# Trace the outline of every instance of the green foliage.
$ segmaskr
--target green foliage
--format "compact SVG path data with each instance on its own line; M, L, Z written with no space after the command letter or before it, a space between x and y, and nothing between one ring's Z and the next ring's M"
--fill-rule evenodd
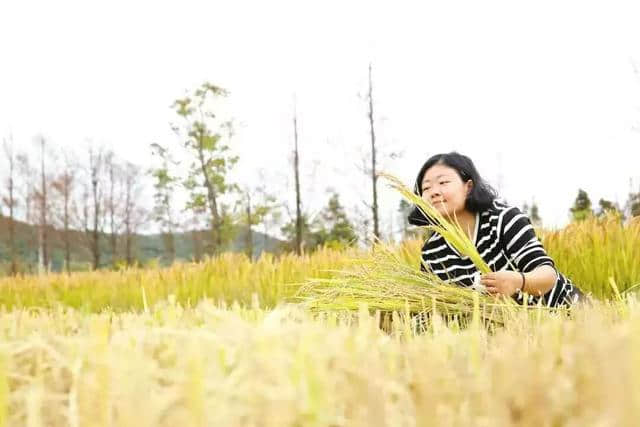
M320 243L323 244L331 242L340 242L349 245L357 242L357 237L355 234L353 226L349 220L342 205L340 203L338 193L333 193L329 200L328 204L322 212L317 220L317 225L318 229L321 234Z
M623 213L617 205L610 201L601 198L599 201L599 209L596 215L600 218L606 217L608 215L613 215L618 217L623 218Z
M149 171L153 179L154 193L154 207L152 213L154 220L160 225L163 236L163 242L165 250L165 259L169 262L173 262L176 254L174 237L173 234L177 226L177 224L174 218L172 200L173 195L179 182L179 178L172 173L171 166L175 164L170 155L168 149L156 143L151 145L153 155L158 157L160 161L159 166Z
M218 251L222 251L230 249L230 246L236 236L238 231L234 216L228 205L224 204L221 204L220 222L219 226L220 240L223 246L221 247L212 247L210 251L212 253ZM217 244L214 241L213 244Z
M640 217L640 191L635 193L630 193L629 196L627 203L628 210L631 217Z
M354 245L358 241L352 224L349 220L337 194L333 193L330 198L327 205L311 223L307 214L302 214L302 227L303 245L306 250L313 250L323 245L336 248ZM281 230L289 242L295 241L296 225L295 217L290 222L284 225ZM293 247L293 242L289 246Z
M574 205L570 209L571 215L573 221L582 221L592 216L593 216L592 204L586 191L579 189L578 194L574 202Z
M537 205L534 201L531 206L529 216L531 221L534 225L538 225L542 222L541 218L539 214L539 210Z
M313 230L307 214L303 213L301 218L302 228L302 244L304 249L312 251L319 246L319 240L315 230ZM293 251L295 246L296 232L296 219L292 218L289 222L286 223L280 228L287 242L285 245L285 249L289 251Z
M266 217L274 212L278 207L277 201L275 196L268 194L263 195L262 199L256 200L247 189L245 190L242 199L237 203L240 210L238 214L238 223L244 226L255 226L263 223Z

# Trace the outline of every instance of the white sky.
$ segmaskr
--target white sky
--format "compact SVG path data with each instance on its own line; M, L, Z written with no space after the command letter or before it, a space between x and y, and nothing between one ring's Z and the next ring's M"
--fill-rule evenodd
M242 183L255 182L258 169L265 170L273 192L293 200L291 166L293 93L297 97L305 206L312 211L327 202L326 187L337 189L348 207L370 199L369 183L358 169L369 146L366 112L367 64L374 63L374 97L383 168L412 184L419 167L432 154L457 150L470 156L483 174L512 205L536 199L546 226L561 226L567 222L569 209L579 187L586 189L595 205L600 196L625 203L631 179L640 186L640 132L632 130L640 125L640 77L634 74L634 60L640 69L640 2L605 1L469 2L277 1L178 2L4 1L0 5L0 137L12 133L16 143L30 146L33 136L41 132L58 145L83 147L87 139L106 144L128 160L147 166L150 142L176 143L168 124L176 118L169 107L173 100L207 80L230 90L229 109L239 125L232 145L241 158L235 176ZM382 187L382 217L388 224L397 207L398 197ZM383 155L393 151L404 153L400 159Z

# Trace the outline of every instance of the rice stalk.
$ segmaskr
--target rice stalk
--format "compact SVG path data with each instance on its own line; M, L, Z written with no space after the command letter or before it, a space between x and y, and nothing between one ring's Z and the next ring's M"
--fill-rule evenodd
M430 219L433 224L425 227L438 233L461 254L467 256L471 259L478 270L482 273L489 273L491 270L488 265L482 258L478 252L474 244L463 230L455 217L453 223L447 219L432 205L417 195L402 183L397 177L383 172L377 175L389 181L389 186L397 191L410 202L416 205L426 217Z
M481 318L502 325L517 307L517 303L511 298L499 296L492 296L440 280L436 275L422 272L402 261L397 254L383 244L376 244L371 256L353 262L350 269L334 272L336 277L310 279L301 286L294 298L308 309L314 311L356 311L365 304L369 309L392 312L429 313L436 312L443 316L472 315L474 308L474 293L478 298L477 303L482 307Z

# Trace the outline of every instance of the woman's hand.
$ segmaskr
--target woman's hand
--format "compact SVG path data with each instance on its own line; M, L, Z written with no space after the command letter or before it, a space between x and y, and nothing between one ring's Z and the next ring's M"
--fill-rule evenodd
M522 277L520 273L512 271L499 271L497 272L492 272L481 275L481 282L486 288L489 293L493 295L501 294L507 296L512 296L522 288Z

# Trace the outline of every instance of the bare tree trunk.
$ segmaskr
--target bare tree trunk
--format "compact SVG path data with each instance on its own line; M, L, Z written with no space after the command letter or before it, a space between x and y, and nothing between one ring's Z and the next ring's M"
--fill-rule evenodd
M251 200L250 194L247 191L247 203L246 207L247 221L246 247L247 256L249 260L253 260L253 238L251 225L252 223Z
M21 189L25 207L24 220L26 224L35 224L38 222L34 218L34 213L32 207L32 203L34 196L35 190L32 185L33 177L37 172L34 167L32 168L27 154L24 154L17 157L21 179L23 185ZM34 236L33 227L28 228L25 239L26 254L25 266L29 272L33 270L33 265L29 262L33 254L38 251L37 249L36 242L37 236Z
M302 219L301 196L300 188L299 165L298 133L297 130L297 114L294 108L293 126L294 124L294 170L295 180L296 202L296 252L299 256L302 252Z
M15 196L14 192L15 188L14 180L15 176L15 157L13 149L13 141L10 136L10 141L3 140L4 151L7 157L9 168L7 181L8 191L8 197L3 200L5 204L9 206L9 223L8 221L9 237L10 263L10 274L13 275L17 274L17 267L15 237L15 227L14 208L16 204Z
M133 250L134 236L134 232L142 219L140 214L136 216L137 196L137 183L139 176L139 169L134 165L129 163L125 165L124 173L125 175L124 181L125 189L124 211L125 241L125 257L127 265L131 266L134 262Z
M193 229L191 233L192 237L193 251L194 260L199 263L202 259L202 254L203 250L202 245L202 239L200 235L200 231L197 229Z
M11 161L10 169L9 188L9 210L10 214L9 223L9 233L10 255L10 271L11 275L16 275L18 271L17 262L15 239L15 226L14 209L15 205L14 190L14 183L13 179L14 169L13 161Z
M377 188L376 159L376 151L373 109L372 84L372 67L370 62L369 67L369 112L368 114L370 127L372 162L372 173L371 171L373 194L373 203L372 208L374 231L374 235L376 239L380 239L379 224L378 211Z
M102 214L101 209L101 196L99 187L102 158L102 152L100 149L96 154L91 147L89 154L92 198L93 210L93 221L92 228L90 232L91 237L90 242L90 249L92 256L92 266L94 270L99 269L101 255L99 243L100 243L100 219Z
M175 245L175 240L173 232L169 231L162 234L164 249L165 247L165 252L168 258L169 263L171 264L174 262L176 254Z
M41 266L44 271L48 271L49 267L48 241L47 220L47 193L45 169L45 141L44 137L41 137L41 180L40 203L40 251L41 259L40 257Z
M65 152L65 160L64 169L60 175L52 181L52 188L62 197L62 237L64 248L64 253L65 269L67 273L70 273L71 252L70 245L71 202L72 188L74 177L73 167L69 159L69 154Z
M125 239L125 257L127 265L130 266L133 264L132 247L132 190L134 177L127 172L125 188L125 207L124 211Z
M112 266L115 268L117 256L117 234L115 218L115 187L114 158L114 153L109 153L106 158L108 164L109 186L109 200L108 204L110 225L110 233L109 237L111 253Z
M67 170L64 176L63 201L64 205L63 220L63 235L65 255L65 269L69 275L71 271L70 266L71 259L70 240L69 225L70 212L69 208L70 200L70 193L71 179L69 174L69 170Z

